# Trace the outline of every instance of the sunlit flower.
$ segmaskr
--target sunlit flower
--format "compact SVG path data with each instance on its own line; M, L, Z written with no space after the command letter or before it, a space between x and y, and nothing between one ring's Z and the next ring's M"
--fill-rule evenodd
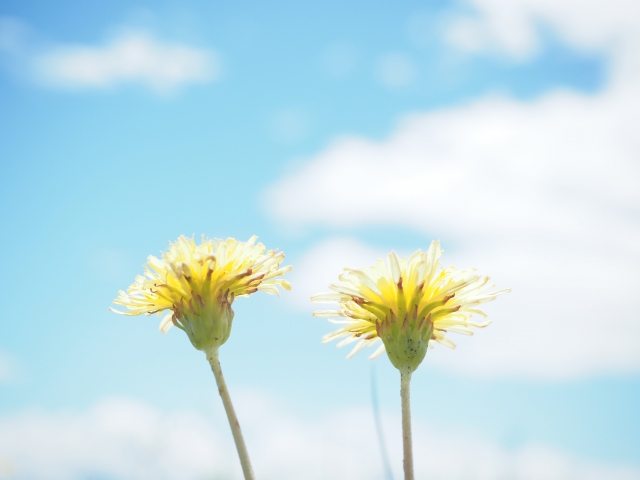
M456 346L445 334L450 331L472 336L472 327L483 328L491 322L475 323L469 319L474 314L487 317L477 306L492 300L497 296L510 290L486 293L493 285L488 283L490 278L477 275L475 269L459 270L452 267L443 268L439 261L443 252L438 241L434 241L426 252L417 251L407 259L401 259L393 252L374 266L357 270L345 268L337 283L329 287L333 292L313 296L312 301L320 303L338 303L340 309L316 311L315 316L328 317L332 323L343 324L341 328L323 337L323 343L342 338L338 347L358 342L347 358L351 357L366 346L383 342L370 358L374 358L386 351L392 363L397 368L408 373L415 370L425 357L427 347L432 347L434 341L451 348Z
M246 242L240 242L232 238L208 240L203 237L200 246L193 239L182 236L159 258L152 256L148 257L144 275L139 275L126 292L121 291L114 303L126 307L128 311L110 310L124 315L157 314L168 311L160 323L160 330L165 333L173 325L185 331L196 348L202 350L220 346L228 339L234 314L231 305L236 297L249 295L259 290L274 294L279 294L278 286L290 290L290 283L280 277L291 270L291 266L279 268L285 254L275 250L265 251L264 244L255 244L257 237L252 237Z

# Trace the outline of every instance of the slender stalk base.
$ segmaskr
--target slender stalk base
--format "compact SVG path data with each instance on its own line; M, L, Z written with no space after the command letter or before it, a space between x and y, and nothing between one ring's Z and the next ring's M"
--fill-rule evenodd
M414 480L413 456L412 449L411 415L410 408L410 387L411 373L401 373L401 393L402 415L403 447L404 455L403 459L404 473L405 480Z
M216 380L218 390L223 402L240 460L245 480L255 480L255 479L237 417L235 413L219 362L218 349L207 350L206 354Z

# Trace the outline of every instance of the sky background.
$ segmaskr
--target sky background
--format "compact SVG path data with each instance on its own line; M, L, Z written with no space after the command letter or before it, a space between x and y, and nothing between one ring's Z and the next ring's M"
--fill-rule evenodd
M399 375L385 356L371 363L365 351L346 361L347 351L319 342L334 327L312 315L308 295L325 291L343 267L366 267L393 249L404 256L441 239L445 266L474 267L511 292L486 307L494 323L471 338L452 338L459 346L453 352L439 346L430 351L411 382L417 478L499 480L640 479L640 149L640 5L632 1L517 0L318 2L57 2L0 0L0 199L3 311L0 323L0 479L239 480L241 472L209 365L181 331L158 332L159 317L122 317L107 311L118 291L131 284L150 254L157 255L181 234L246 240L255 233L267 247L285 251L293 289L277 298L260 293L236 301L233 333L221 350L222 364L259 479L386 479L373 422L370 378L375 375L384 433L395 479L401 478Z

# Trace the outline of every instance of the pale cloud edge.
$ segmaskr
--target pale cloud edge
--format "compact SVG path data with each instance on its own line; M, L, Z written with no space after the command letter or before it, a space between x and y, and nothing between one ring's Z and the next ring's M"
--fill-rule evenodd
M123 85L140 85L162 95L170 94L190 84L206 84L219 79L222 69L220 56L215 50L195 47L184 43L163 41L150 32L123 27L100 45L46 43L34 41L27 25L15 19L4 17L0 20L0 50L18 70L35 84L48 88L68 90L107 90Z
M616 54L630 43L638 44L640 37L640 4L632 0L613 0L609 2L585 2L578 0L511 0L507 2L503 0L467 0L467 4L471 7L472 13L458 16L451 21L445 33L445 39L455 46L472 52L485 51L503 52L515 58L529 59L539 50L540 44L538 29L540 25L547 25L566 42L576 47L593 51L598 50Z
M135 480L159 479L170 480L228 479L241 477L238 461L231 446L230 435L222 417L211 419L190 411L164 412L147 404L124 398L104 400L83 413L65 413L24 411L0 418L0 477L18 480L71 480L96 476ZM256 472L265 480L285 478L371 480L382 478L382 466L378 460L378 447L370 409L359 407L346 409L312 420L295 416L278 401L259 392L246 391L237 398L237 410L244 420L243 425ZM517 480L558 480L566 478L579 478L587 480L639 480L640 471L637 467L600 462L578 457L537 443L508 450L478 434L455 432L425 424L417 417L414 427L414 449L416 453L416 475L444 480L496 480L507 477ZM401 438L399 416L383 412L382 419L388 440ZM402 454L399 442L389 442L391 459L396 479L401 477Z
M481 332L482 338L461 339L457 352L438 349L430 355L430 364L465 375L488 377L530 377L549 380L640 372L639 272L640 268L640 197L636 194L640 179L640 147L635 126L640 124L640 68L640 44L628 29L617 35L614 29L625 21L620 13L591 18L591 28L602 40L616 34L619 41L613 50L611 80L605 89L593 96L557 90L530 102L492 96L460 106L404 117L390 137L380 142L354 136L342 137L268 188L265 194L267 210L276 221L292 229L321 224L335 228L374 225L386 228L407 227L426 235L425 249L431 239L449 240L454 247L442 260L459 268L477 266L501 287L513 290L487 308L495 323ZM330 246L317 244L301 263L307 265L299 282L308 283L325 269ZM526 1L515 2L513 15L529 20ZM576 41L584 40L584 32L572 30L558 19L557 28L569 28L565 34ZM560 2L565 10L580 6L571 2ZM583 24L589 24L581 12L576 14ZM373 248L363 244L363 252Z

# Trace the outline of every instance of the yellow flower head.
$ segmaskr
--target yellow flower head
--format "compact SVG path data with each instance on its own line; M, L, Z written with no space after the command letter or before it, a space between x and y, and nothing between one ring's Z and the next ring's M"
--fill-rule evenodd
M253 236L246 242L240 242L232 238L208 240L203 237L200 245L196 245L194 239L182 236L159 258L149 255L144 275L139 275L126 292L121 291L114 303L126 307L129 311L124 312L112 309L116 313L127 315L152 314L170 310L160 323L160 330L165 333L173 325L185 331L196 349L203 350L219 347L228 339L234 314L231 305L236 297L249 295L259 290L278 295L278 285L290 291L290 283L279 277L291 270L291 266L279 268L285 254L275 250L265 251L264 244L255 244L257 237Z
M334 292L312 296L312 301L320 303L338 302L339 310L314 311L314 316L329 317L332 323L345 324L342 328L323 337L323 343L342 338L339 347L351 343L358 342L347 358L351 357L366 346L382 341L383 343L370 358L374 358L386 351L393 365L404 373L415 371L425 356L427 347L433 346L433 341L454 349L456 345L444 334L449 331L469 335L473 334L471 327L483 328L491 322L475 323L469 320L473 314L486 315L476 306L492 300L497 296L510 290L486 293L493 285L488 284L489 278L477 275L474 269L458 270L453 267L443 268L439 261L443 252L438 241L434 241L426 252L417 251L407 259L400 259L392 251L385 260L378 260L377 265L359 270L345 269L339 277L339 282L328 287ZM340 320L332 320L331 317L344 317Z

